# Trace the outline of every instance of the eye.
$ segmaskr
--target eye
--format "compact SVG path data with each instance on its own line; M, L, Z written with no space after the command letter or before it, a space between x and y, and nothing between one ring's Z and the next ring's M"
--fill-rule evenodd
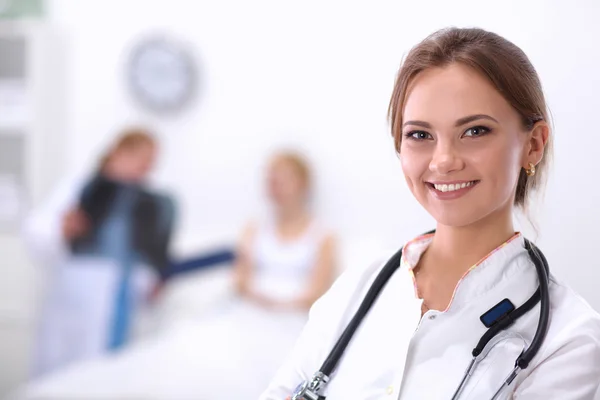
M479 137L484 135L492 131L488 128L483 126L477 126L468 129L464 132L464 136L471 137Z
M422 131L413 131L406 133L406 137L410 139L417 140L425 140L432 139L432 137L428 132Z

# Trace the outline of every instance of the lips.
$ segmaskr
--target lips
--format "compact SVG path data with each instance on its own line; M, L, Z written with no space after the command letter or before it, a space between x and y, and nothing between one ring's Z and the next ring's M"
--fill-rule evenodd
M442 192L449 192L466 188L467 187L471 186L477 183L477 181L467 181L469 182L455 183L442 183L432 184L435 189Z
M474 180L472 181L465 181L443 182L428 182L426 183L429 189L433 194L437 198L441 200L450 200L458 198L469 192L471 190L481 181L477 180Z

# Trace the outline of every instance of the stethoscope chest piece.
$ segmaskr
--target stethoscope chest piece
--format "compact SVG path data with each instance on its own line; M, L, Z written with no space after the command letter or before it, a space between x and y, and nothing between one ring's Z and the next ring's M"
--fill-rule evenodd
M313 397L311 392L308 390L309 382L310 381L306 380L301 383L295 390L291 398L291 400L309 400L318 399L318 397Z
M290 400L325 400L325 397L319 394L319 393L323 387L327 382L329 378L321 372L317 372L310 381L308 380L301 383L295 390Z

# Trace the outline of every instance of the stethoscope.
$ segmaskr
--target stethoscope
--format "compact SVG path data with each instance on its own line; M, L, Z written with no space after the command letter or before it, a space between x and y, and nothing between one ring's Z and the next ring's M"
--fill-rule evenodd
M509 387L520 372L528 367L531 361L539 351L547 332L550 313L549 286L549 269L547 261L542 252L526 238L524 246L536 268L539 282L539 286L535 293L522 305L498 319L483 335L472 352L472 360L467 368L461 381L451 400L457 400L465 387L477 366L497 344L505 340L517 337L523 340L523 350L515 362L515 366L492 397L492 400L497 400L504 390ZM336 367L355 332L389 279L399 267L402 254L401 248L386 264L377 276L359 307L319 370L313 376L311 380L306 380L297 387L290 400L325 400L323 393L332 373ZM540 301L540 314L537 329L531 344L527 347L524 340L518 334L508 333L499 337L499 333L511 326L514 322L531 310Z

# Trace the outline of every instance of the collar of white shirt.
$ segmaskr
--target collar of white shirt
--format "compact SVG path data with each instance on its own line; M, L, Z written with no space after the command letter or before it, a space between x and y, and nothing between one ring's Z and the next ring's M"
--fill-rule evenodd
M507 241L495 249L467 270L457 285L452 298L446 310L455 310L474 299L483 295L493 288L500 282L510 278L511 276L524 268L530 268L529 259L521 257L527 253L524 247L524 238L520 233L516 233ZM433 239L433 234L420 236L404 245L400 271L408 273L413 280L414 288L414 294L418 297L416 285L414 278L413 270L419 262L420 258Z

